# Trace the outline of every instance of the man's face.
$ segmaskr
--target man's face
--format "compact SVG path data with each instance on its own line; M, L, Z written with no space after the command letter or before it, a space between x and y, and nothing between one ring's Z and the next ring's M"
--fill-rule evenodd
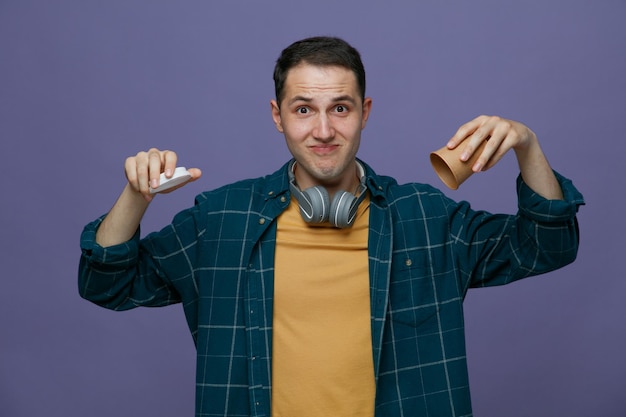
M331 192L341 189L352 191L358 183L356 172L355 159L360 143L361 131L365 126L371 107L371 98L361 99L354 73L346 68L334 66L326 67L314 66L304 63L290 69L284 84L282 103L271 100L272 116L278 130L284 134L288 148L298 163L295 174L298 185L302 189L317 185L325 185Z

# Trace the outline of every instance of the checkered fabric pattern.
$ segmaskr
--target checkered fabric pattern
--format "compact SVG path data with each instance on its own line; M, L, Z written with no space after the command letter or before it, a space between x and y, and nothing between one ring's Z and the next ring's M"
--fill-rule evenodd
M499 285L553 270L574 261L578 246L578 233L575 215L584 198L569 181L557 174L565 196L565 201L548 201L533 192L518 178L519 211L517 215L496 215L472 210L466 202L455 203L435 188L421 184L398 185L392 178L377 175L365 164L370 200L369 261L373 358L376 381L376 416L471 416L462 302L469 288ZM139 230L128 243L104 249L95 243L95 234L102 218L86 226L81 237L79 295L101 306L116 310L181 303L197 349L196 416L270 416L274 254L277 218L290 202L286 165L272 175L228 185L199 195L194 206L178 214L169 226L140 240Z

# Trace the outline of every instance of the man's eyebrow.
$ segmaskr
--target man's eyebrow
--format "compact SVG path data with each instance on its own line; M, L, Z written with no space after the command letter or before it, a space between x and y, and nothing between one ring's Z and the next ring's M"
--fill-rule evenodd
M298 101L305 102L310 102L314 100L310 97L302 96L303 95L299 95L292 98L288 101L288 105L290 105L296 102L300 102Z
M343 95L341 96L336 97L332 100L335 102L340 102L345 101L349 102L353 104L357 102L356 101L351 95Z

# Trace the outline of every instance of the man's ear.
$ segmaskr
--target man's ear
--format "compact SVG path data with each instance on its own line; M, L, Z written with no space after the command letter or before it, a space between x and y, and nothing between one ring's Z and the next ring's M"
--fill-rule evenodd
M280 113L280 109L276 100L272 99L270 102L272 115L272 118L277 129L280 133L284 133L283 127L282 126L282 122Z
M371 111L372 104L372 100L370 97L366 97L363 102L363 109L362 114L361 129L364 129L365 127Z

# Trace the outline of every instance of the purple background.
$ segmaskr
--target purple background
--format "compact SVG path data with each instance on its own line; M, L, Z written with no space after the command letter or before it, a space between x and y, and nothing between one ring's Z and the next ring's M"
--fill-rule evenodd
M0 90L1 186L0 416L193 415L195 351L180 306L114 313L79 299L76 281L80 233L84 224L108 210L124 184L123 159L152 146L177 150L183 166L203 168L202 180L154 202L144 221L144 232L162 227L179 210L192 204L194 194L235 180L272 172L289 157L284 142L271 123L269 101L273 94L271 71L281 49L293 41L309 35L327 34L343 36L361 51L368 75L368 93L375 102L359 155L381 173L395 176L400 182L421 181L443 187L428 164L427 152L442 145L462 123L481 113L496 114L526 122L538 135L553 167L573 179L588 201L579 214L582 238L578 261L564 269L504 287L471 291L466 301L469 364L476 416L626 416L626 347L623 218L617 211L624 207L624 122L626 118L626 1L551 1L393 2L369 4L361 0L299 2L187 1L47 1L1 0L0 5ZM514 212L515 159L510 154L492 171L474 176L457 192L445 190L454 199L469 199L477 209Z

